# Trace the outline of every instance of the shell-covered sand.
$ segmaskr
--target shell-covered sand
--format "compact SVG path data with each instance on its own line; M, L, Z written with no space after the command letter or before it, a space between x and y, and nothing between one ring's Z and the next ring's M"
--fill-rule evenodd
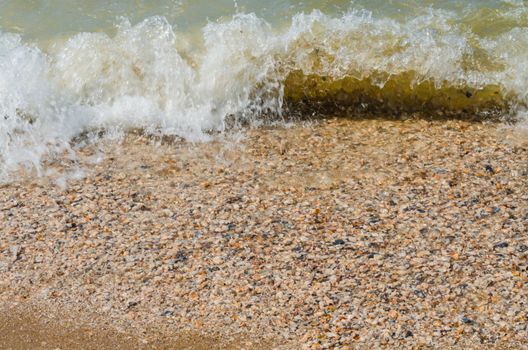
M458 121L328 119L308 124L296 123L289 127L264 127L226 136L226 140L200 144L155 142L131 135L121 144L106 147L101 162L81 162L84 178L69 181L67 186L58 186L48 177L3 185L0 189L0 307L0 348L26 349L85 348L114 349L187 348L360 348L517 349L528 348L528 136L519 127ZM83 150L85 160L97 158L94 147ZM81 333L80 344L70 341Z

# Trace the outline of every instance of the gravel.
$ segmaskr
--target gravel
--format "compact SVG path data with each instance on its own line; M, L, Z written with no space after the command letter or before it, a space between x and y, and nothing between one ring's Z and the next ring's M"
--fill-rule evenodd
M272 339L275 348L328 348L527 348L528 328L528 138L512 128L496 124L416 120L401 121L330 119L291 127L264 127L230 135L224 140L201 144L155 142L131 135L121 145L105 146L106 159L96 164L87 164L97 150L93 146L80 150L84 179L70 180L65 188L55 185L52 178L21 177L21 182L0 186L0 306L36 304L83 314L94 313L120 329L143 330L146 345L159 335L187 332L251 340L254 348L261 341Z

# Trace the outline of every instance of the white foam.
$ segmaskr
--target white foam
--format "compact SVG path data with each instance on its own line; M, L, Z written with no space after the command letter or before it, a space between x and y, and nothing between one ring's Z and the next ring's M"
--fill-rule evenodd
M257 119L264 113L282 114L284 78L293 70L334 77L353 76L364 78L381 71L387 77L409 71L416 72L416 84L424 80L432 80L438 85L471 86L477 88L492 84L499 85L505 93L526 104L528 100L528 62L526 58L528 35L526 28L516 28L495 38L478 38L457 22L457 14L447 11L431 9L427 14L406 22L374 17L369 12L352 10L340 17L330 17L318 11L294 16L290 26L283 29L275 28L254 14L239 14L225 22L212 22L203 28L200 42L178 33L163 17L151 17L134 26L124 20L119 24L117 34L112 37L102 33L81 33L61 42L57 41L45 52L21 40L18 35L0 32L0 177L5 180L12 171L22 166L41 171L42 160L71 150L71 140L80 134L103 129L122 131L139 128L149 132L180 136L194 141L207 140L209 131L224 131L227 117L233 115L246 120ZM485 54L495 65L482 67L478 56ZM378 82L383 87L384 79Z

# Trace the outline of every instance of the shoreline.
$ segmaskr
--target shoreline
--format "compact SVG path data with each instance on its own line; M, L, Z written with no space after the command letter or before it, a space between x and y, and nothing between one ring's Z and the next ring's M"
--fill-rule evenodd
M248 130L230 141L201 144L157 144L131 135L120 145L110 146L101 162L86 165L84 179L70 181L64 189L47 179L38 179L0 187L0 306L10 309L14 302L24 305L49 305L48 310L77 310L84 324L100 325L105 323L126 333L110 331L111 337L122 337L125 350L134 329L144 333L145 348L153 348L157 338L178 339L180 334L192 334L188 348L199 349L204 336L204 348L214 343L220 348L294 348L363 347L402 348L428 346L447 348L526 348L528 314L522 304L528 297L528 139L507 126L454 120L438 121L412 120L407 121L327 119L312 123ZM85 149L86 160L95 155L97 150ZM59 333L57 346L68 346ZM158 348L170 349L171 340Z

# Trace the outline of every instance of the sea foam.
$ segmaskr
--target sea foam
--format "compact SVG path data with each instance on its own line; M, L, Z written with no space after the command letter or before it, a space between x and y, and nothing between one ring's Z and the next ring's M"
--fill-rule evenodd
M238 14L227 20L208 23L199 33L181 32L163 17L150 17L135 25L121 18L115 35L100 33L82 33L54 40L44 49L23 40L20 35L0 31L0 177L5 180L21 166L41 173L43 160L71 153L73 140L80 135L108 130L123 132L140 128L147 133L178 136L193 141L208 140L210 132L223 132L228 126L228 120L246 122L257 121L266 116L282 116L287 107L329 105L388 112L462 113L514 115L528 105L528 28L515 25L520 13L527 14L526 7L518 5L501 15L514 24L487 35L478 34L458 13L431 9L425 14L406 21L376 17L366 10L351 10L337 18L318 11L296 14L289 25L273 26L255 14Z

